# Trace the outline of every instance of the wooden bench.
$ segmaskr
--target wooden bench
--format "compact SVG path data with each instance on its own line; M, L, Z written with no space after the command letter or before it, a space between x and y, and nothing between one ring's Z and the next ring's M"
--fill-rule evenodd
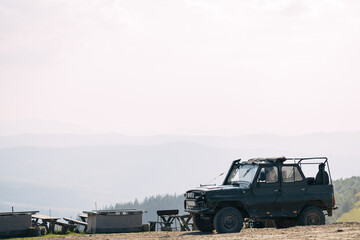
M61 226L61 233L64 234L68 232L66 231L70 231L73 232L76 226L75 224L71 224L62 222L56 222L55 225L57 225Z
M86 222L73 219L69 218L64 218L66 217L62 218L69 223L67 224L76 225L81 225L85 227L84 231L88 230L87 229L88 224Z

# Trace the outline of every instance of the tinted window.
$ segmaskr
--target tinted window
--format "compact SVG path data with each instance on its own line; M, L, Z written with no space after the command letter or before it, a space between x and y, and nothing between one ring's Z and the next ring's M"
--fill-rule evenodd
M298 182L303 181L303 177L301 176L300 172L296 166L283 166L282 169L282 176L283 182Z
M260 182L270 183L274 183L278 182L278 171L277 167L273 166L275 167L263 167L261 170L257 181ZM264 177L265 175L265 179L261 179L262 174Z

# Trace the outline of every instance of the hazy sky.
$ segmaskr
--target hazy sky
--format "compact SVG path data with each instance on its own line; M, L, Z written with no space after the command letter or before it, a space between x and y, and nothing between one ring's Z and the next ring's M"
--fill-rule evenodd
M0 121L33 118L66 122L93 129L135 135L163 134L167 133L186 134L208 134L231 135L253 133L299 134L322 131L360 131L360 1L334 0L284 1L192 0L130 0L126 1L102 0L36 0L30 1L0 0Z

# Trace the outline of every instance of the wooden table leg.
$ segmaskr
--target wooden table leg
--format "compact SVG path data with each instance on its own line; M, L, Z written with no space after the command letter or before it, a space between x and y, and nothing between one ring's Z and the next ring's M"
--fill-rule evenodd
M49 226L51 233L53 233L55 232L55 222L54 221L50 221L49 225L51 226Z
M48 222L44 220L42 220L42 225L45 227L47 234L50 233L49 226L48 227Z

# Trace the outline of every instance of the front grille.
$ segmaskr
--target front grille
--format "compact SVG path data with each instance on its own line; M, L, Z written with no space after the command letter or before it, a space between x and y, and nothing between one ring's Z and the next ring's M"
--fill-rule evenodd
M204 194L202 193L204 192L198 191L191 191L186 193L186 198L189 199L197 199Z

